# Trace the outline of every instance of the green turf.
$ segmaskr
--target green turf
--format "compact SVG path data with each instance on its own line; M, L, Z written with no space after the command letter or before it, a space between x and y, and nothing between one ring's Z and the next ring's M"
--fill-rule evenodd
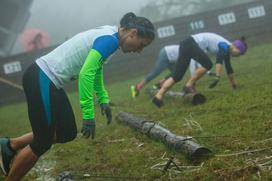
M198 90L207 97L207 102L203 105L193 106L180 99L165 99L165 106L159 109L152 105L149 97L144 90L136 101L130 97L129 86L139 81L142 77L130 81L115 83L107 86L112 102L117 105L112 109L115 116L121 110L155 121L159 121L167 128L176 134L193 136L201 144L212 150L215 156L209 159L198 162L189 161L181 154L169 149L160 142L154 141L124 125L119 124L114 120L110 126L106 125L106 119L101 117L99 107L96 108L97 132L95 140L85 140L78 135L77 139L70 143L62 145L55 145L49 152L45 154L39 162L51 168L50 162L55 162L55 167L47 173L53 177L64 170L68 170L80 175L87 173L94 175L130 176L139 177L143 180L167 180L171 178L175 180L272 180L271 170L265 168L259 169L252 161L258 159L263 159L272 155L271 149L265 150L250 154L244 154L239 156L219 157L223 155L250 150L272 147L272 140L265 140L272 137L272 115L271 111L272 103L272 78L271 74L272 64L271 44L266 44L251 49L245 56L233 60L233 65L239 86L237 90L233 91L225 74L222 77L218 86L212 90L207 88L211 78L206 76L199 81ZM0 135L18 136L31 130L28 122L26 105L23 103L0 108ZM158 170L151 169L152 166L163 161L161 157L165 152L166 159L173 155L180 166L203 166L198 170L183 169L181 174L176 174L172 171L163 174ZM81 117L77 93L69 94L77 120L78 131L81 127ZM26 176L24 180L31 180L43 174L38 171L33 171ZM198 122L201 128L188 125L186 120L192 120ZM175 86L173 90L180 90L187 76L183 81Z

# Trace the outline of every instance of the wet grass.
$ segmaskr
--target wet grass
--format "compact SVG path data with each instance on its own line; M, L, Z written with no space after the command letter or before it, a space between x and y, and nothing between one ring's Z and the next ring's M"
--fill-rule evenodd
M180 99L165 99L165 106L159 109L152 105L149 96L143 91L135 101L130 96L129 85L136 83L140 78L107 86L112 102L117 105L113 107L114 116L120 111L125 111L154 121L158 121L175 134L192 136L201 144L212 150L214 154L212 158L198 162L189 161L181 154L169 149L159 142L152 140L146 136L114 121L110 126L106 125L106 119L100 115L99 107L96 108L97 132L95 140L85 140L78 135L77 139L72 142L61 145L55 145L48 153L43 156L43 161L57 161L53 169L47 172L54 178L61 172L67 170L73 172L77 181L85 173L103 176L123 176L138 177L142 180L245 180L272 180L271 170L266 167L261 168L257 166L252 161L272 156L272 140L262 141L272 137L272 115L271 111L272 103L272 77L271 73L272 65L271 43L253 48L243 57L233 60L233 65L239 85L238 89L233 92L226 76L222 76L220 84L213 90L206 88L211 79L207 76L199 81L198 90L207 97L207 101L204 105L193 106ZM0 108L0 135L17 136L31 130L28 122L26 105L22 103ZM199 166L198 169L183 169L181 173L168 172L164 174L159 170L150 169L153 165L162 162L162 155L167 158L174 156L179 166ZM69 94L77 120L78 131L81 127L81 117L77 93ZM269 148L253 153L243 154L236 156L219 156L243 151L258 150L256 149ZM24 180L33 180L38 174L32 171ZM188 125L187 119L199 123L201 128ZM175 90L180 90L185 81L183 81L174 87ZM120 178L115 178L114 180L120 180Z

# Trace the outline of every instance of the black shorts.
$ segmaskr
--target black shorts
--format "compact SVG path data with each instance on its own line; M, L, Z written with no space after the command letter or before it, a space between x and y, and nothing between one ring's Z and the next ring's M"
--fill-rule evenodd
M34 137L33 141L30 145L33 152L38 156L42 155L44 153L49 149L54 142L59 143L64 143L72 140L76 137L77 131L74 114L72 108L68 99L63 89L57 89L52 82L39 67L35 62L28 68L24 74L23 79L23 85L25 93L28 106L28 112Z
M212 67L212 63L210 59L206 53L200 48L193 38L194 37L189 37L180 43L179 52L179 56L176 65L175 69L172 74L172 77L175 81L176 82L180 81L183 77L190 63L191 59L193 59L202 65L205 69L210 70Z

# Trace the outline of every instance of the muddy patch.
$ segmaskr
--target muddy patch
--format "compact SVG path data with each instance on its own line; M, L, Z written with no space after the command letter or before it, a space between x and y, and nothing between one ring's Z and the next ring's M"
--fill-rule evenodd
M48 158L45 157L40 159L39 160L36 164L34 168L30 171L28 175L32 178L36 180L37 181L55 181L55 178L52 177L52 173L55 167L56 163L56 161L48 159Z

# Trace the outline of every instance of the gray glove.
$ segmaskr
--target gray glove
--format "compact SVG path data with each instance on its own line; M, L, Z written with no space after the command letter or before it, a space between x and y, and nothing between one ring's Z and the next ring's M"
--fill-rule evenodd
M83 120L83 122L81 132L84 138L86 138L86 139L90 137L91 134L93 140L95 137L95 120L93 119L89 119L87 120Z
M101 103L103 104L100 104L101 112L102 115L106 115L107 120L107 124L110 124L112 120L112 114L111 109L109 105L110 104L105 103Z

